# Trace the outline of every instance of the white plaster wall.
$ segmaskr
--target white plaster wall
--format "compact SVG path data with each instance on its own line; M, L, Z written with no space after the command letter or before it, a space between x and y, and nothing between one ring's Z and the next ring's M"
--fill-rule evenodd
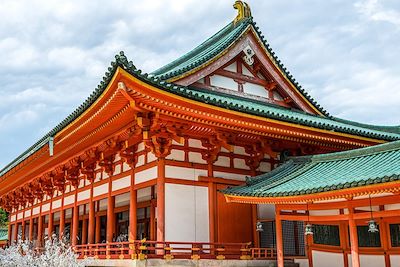
M23 217L23 212L21 212L17 214L17 220L24 218Z
M95 181L96 182L100 181L101 177L101 172L97 172L96 174Z
M238 174L223 172L214 171L214 177L219 178L232 179L234 180L245 181L245 179L246 175ZM251 174L247 175L248 176Z
M243 169L249 170L249 168L246 164L245 160L243 159L238 158L234 158L234 168Z
M12 222L16 220L16 215L11 215L10 218L11 223Z
M228 157L223 156L219 156L217 160L217 161L213 164L217 166L230 167L230 158Z
M53 209L56 209L61 207L61 199L59 199L54 201L53 201L52 205Z
M94 187L93 191L93 195L94 197L104 194L108 193L108 183L104 183L106 184L103 184L99 186Z
M131 167L129 166L130 165L125 162L123 162L122 167L122 171L127 171L131 169Z
M141 155L139 156L138 157L138 163L137 161L136 167L138 167L144 165L145 159L145 155Z
M384 209L387 210L399 210L400 208L400 204L390 204L388 205L384 205Z
M395 267L396 266L400 266L400 255L390 255L390 258L391 266Z
M201 141L196 139L189 139L188 142L189 147L202 148L203 148Z
M150 151L147 155L147 162L149 163L157 160L157 157L151 152Z
M39 214L40 208L38 207L34 207L36 208L33 208L32 214L34 215Z
M112 182L112 190L115 191L124 188L129 187L131 182L130 176L126 176L126 177L121 178Z
M209 228L208 193L208 187L201 187L173 184L166 184L165 189L165 240L170 241L205 242L209 242Z
M243 91L248 94L255 95L267 98L268 96L268 91L262 86L255 84L250 83L246 83L244 84L243 85Z
M207 176L207 170L198 169L181 167L173 166L168 166L168 164L165 168L165 173L166 177L171 178L175 178L195 181L193 180L198 180L198 176Z
M100 211L102 211L107 210L108 203L108 199L101 199L99 202L99 207Z
M114 170L113 175L117 175L117 174L121 173L121 164L117 164L119 165L116 165Z
M309 212L311 216L322 216L339 215L340 213L340 211L338 210L310 210Z
M283 99L281 95L279 93L275 92L273 93L273 97L275 100L279 100L282 101Z
M172 140L172 143L173 145L184 146L184 142L180 143L175 141L176 140Z
M80 201L85 200L90 198L90 189L83 191L78 193L77 200Z
M265 204L259 204L261 205L257 205L258 211L258 219L274 219L275 217L275 205Z
M202 157L201 153L195 152L189 152L189 161L195 163L205 164L207 163Z
M184 161L185 157L185 152L182 150L180 150L172 149L170 154L166 157L166 159L180 161Z
M25 211L25 217L27 217L31 216L31 209L29 209Z
M137 184L151 180L155 178L157 178L158 174L157 173L157 166L155 166L150 168L136 173L135 176L135 184Z
M271 171L271 164L268 162L261 162L259 167L258 170L262 172L267 172Z
M234 146L234 153L240 155L249 155L245 152L245 148L243 147L238 146Z
M216 86L221 87L226 89L230 89L236 91L238 91L238 85L233 79L218 75L212 75L214 76L210 76L210 82L212 86Z
M64 205L68 205L74 203L75 197L74 195L71 195L64 198Z
M309 267L309 264L308 259L295 259L295 261L294 259L295 263L299 263L299 267ZM317 267L316 265L313 266Z
M137 152L143 151L145 147L144 143L142 142L138 144L138 147Z
M385 262L384 257L383 255L360 255L360 266L363 267L378 267L382 266L383 267L385 266ZM393 264L390 266L399 266L397 265L393 265ZM350 266L352 265L350 264L349 264Z
M47 204L43 204L42 207L42 212L45 212L49 211L50 207L50 205L48 202Z
M317 251L313 250L312 253L313 261L313 265L316 267L340 267L344 266L344 263L343 254L339 253L333 253L327 252Z
M226 67L224 69L229 71L236 72L237 72L236 63L235 62Z

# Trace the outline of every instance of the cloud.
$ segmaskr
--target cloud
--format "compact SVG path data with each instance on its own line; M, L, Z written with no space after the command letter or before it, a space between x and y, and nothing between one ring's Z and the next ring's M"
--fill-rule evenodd
M2 149L0 156L0 168L13 159L74 110L97 86L115 54L123 49L137 67L149 72L187 52L230 22L236 15L232 0L216 1L209 0L137 1L120 0L112 1L57 1L33 0L28 3L6 0L0 2L0 16L2 20L0 27L0 145ZM311 0L305 1L283 1L279 0L263 1L248 0L255 20L282 61L302 85L333 115L364 122L384 124L400 124L398 106L400 99L398 87L400 68L398 64L400 53L398 46L400 40L399 21L399 4L395 1L359 1L355 4L346 0L330 1Z

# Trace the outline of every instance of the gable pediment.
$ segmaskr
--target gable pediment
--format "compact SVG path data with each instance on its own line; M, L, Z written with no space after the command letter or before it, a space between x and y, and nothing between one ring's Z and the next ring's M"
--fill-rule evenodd
M262 44L257 34L250 25L240 39L235 44L231 46L222 54L196 70L187 74L171 80L176 84L195 87L243 97L251 98L285 107L297 109L312 114L321 114L321 112L308 101L287 78L280 68L276 64L266 49Z

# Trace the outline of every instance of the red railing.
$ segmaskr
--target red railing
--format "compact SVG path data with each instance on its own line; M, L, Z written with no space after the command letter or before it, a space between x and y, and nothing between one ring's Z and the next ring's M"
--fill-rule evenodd
M101 259L144 259L148 258L181 259L252 259L252 251L250 248L250 243L202 243L180 242L161 242L144 240L142 241L126 242L106 243L98 244L78 245L73 248L80 258L91 257Z
M277 253L276 254L276 249L272 248L251 248L251 258L254 259L276 259Z

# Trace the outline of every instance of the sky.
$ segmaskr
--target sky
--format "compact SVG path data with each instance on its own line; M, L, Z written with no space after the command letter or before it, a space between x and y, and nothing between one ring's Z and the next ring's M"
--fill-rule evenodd
M126 0L100 1L26 1L0 0L0 169L28 148L66 117L87 98L101 80L115 54L122 50L137 67L147 72L154 70L190 50L234 19L236 12L232 7L234 0L172 0L130 1ZM255 21L278 56L295 78L331 115L360 122L384 125L400 125L400 2L396 0L326 0L248 0Z

